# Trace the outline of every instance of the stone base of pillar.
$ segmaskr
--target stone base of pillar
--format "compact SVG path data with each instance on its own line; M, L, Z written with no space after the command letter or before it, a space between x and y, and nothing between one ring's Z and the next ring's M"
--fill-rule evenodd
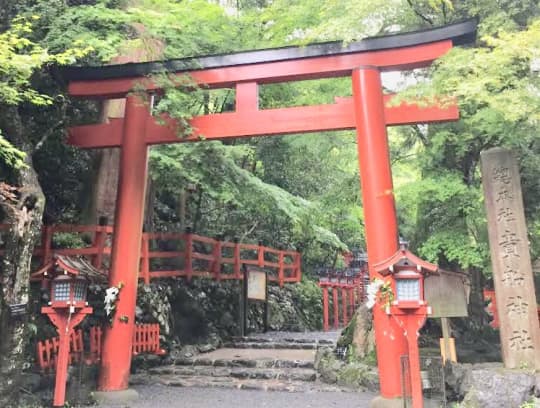
M135 401L140 397L137 391L133 389L125 389L127 390L113 391L94 391L92 395L96 403L107 406L109 405L114 406L126 406L127 403Z
M403 399L401 398L392 398L392 399L381 397L383 396L378 396L374 398L374 399L370 401L369 408L403 408L404 404Z

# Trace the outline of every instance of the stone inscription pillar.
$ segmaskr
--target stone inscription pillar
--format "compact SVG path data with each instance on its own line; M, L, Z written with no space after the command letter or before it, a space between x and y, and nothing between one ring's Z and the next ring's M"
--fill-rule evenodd
M510 151L500 148L493 148L481 154L482 179L488 223L489 240L498 313L500 320L500 330L502 354L505 367L510 368L526 367L540 369L540 333L534 285L523 206L520 178L517 162Z

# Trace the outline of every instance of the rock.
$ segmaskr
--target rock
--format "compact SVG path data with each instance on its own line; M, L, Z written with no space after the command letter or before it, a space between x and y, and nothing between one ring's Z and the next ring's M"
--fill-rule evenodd
M22 383L22 386L27 390L31 392L35 392L36 391L40 388L42 381L42 374L27 372L29 373L24 373L21 379Z
M446 375L447 385L451 388L458 399L463 398L463 406L470 408L515 408L528 401L534 396L535 389L537 382L537 375L529 370L514 370L506 369L496 362L476 365L464 364L452 364L446 366L447 376Z
M212 344L200 344L202 345L198 345L197 348L200 353L206 353L215 350L216 348L217 347Z

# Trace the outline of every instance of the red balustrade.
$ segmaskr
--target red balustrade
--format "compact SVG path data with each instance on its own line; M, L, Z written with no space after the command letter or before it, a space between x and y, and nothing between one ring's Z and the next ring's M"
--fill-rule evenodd
M242 264L255 265L269 270L269 281L276 282L281 286L288 282L299 282L301 278L301 258L299 253L294 251L279 250L260 245L223 241L187 232L183 233L169 232L165 233L143 233L142 240L139 278L148 284L151 279L174 277L184 277L189 280L195 277L212 278L218 280L243 279L241 268ZM94 267L106 273L112 245L113 227L96 225L60 225L43 226L41 237L41 245L34 250L34 259L39 258L39 265L45 265L54 254L88 257ZM90 242L85 248L55 248L53 244L54 234L67 233L76 234ZM10 227L5 224L0 224L0 235ZM178 249L161 250L159 243L165 243L165 247L174 247ZM0 245L0 258L5 250Z
M341 325L344 327L348 324L358 306L365 301L366 291L365 285L368 274L368 270L365 266L354 278L331 276L320 278L318 283L322 290L323 324L323 330L328 331L330 327L330 316L332 316L333 328L337 330ZM331 292L332 306L330 303L329 290ZM340 312L339 299L341 297L341 314ZM334 313L330 314L330 307L331 305Z
M83 338L83 330L79 329L72 332L70 339L70 345L69 364L82 363L89 365L99 363L101 356L101 351L102 329L98 326L92 326L89 331L89 337L88 346L85 350ZM166 353L160 346L160 333L159 324L136 324L134 333L132 354L137 355L143 353L162 355ZM37 362L40 368L44 372L54 371L56 367L56 360L59 344L58 336L53 338L39 341L36 348L37 354Z

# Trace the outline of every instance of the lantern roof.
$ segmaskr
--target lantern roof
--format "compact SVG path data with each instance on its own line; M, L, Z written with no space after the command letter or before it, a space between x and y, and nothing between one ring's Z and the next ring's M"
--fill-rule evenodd
M425 274L428 273L437 274L439 269L438 265L425 261L411 252L406 248L402 247L397 252L387 259L374 265L372 269L384 276L393 273L394 267L409 267L417 269L420 272Z
M59 275L65 274L73 277L80 276L85 278L92 282L100 283L106 281L106 276L85 259L80 257L76 257L54 254L49 262L31 275L31 279L35 280L52 279Z

